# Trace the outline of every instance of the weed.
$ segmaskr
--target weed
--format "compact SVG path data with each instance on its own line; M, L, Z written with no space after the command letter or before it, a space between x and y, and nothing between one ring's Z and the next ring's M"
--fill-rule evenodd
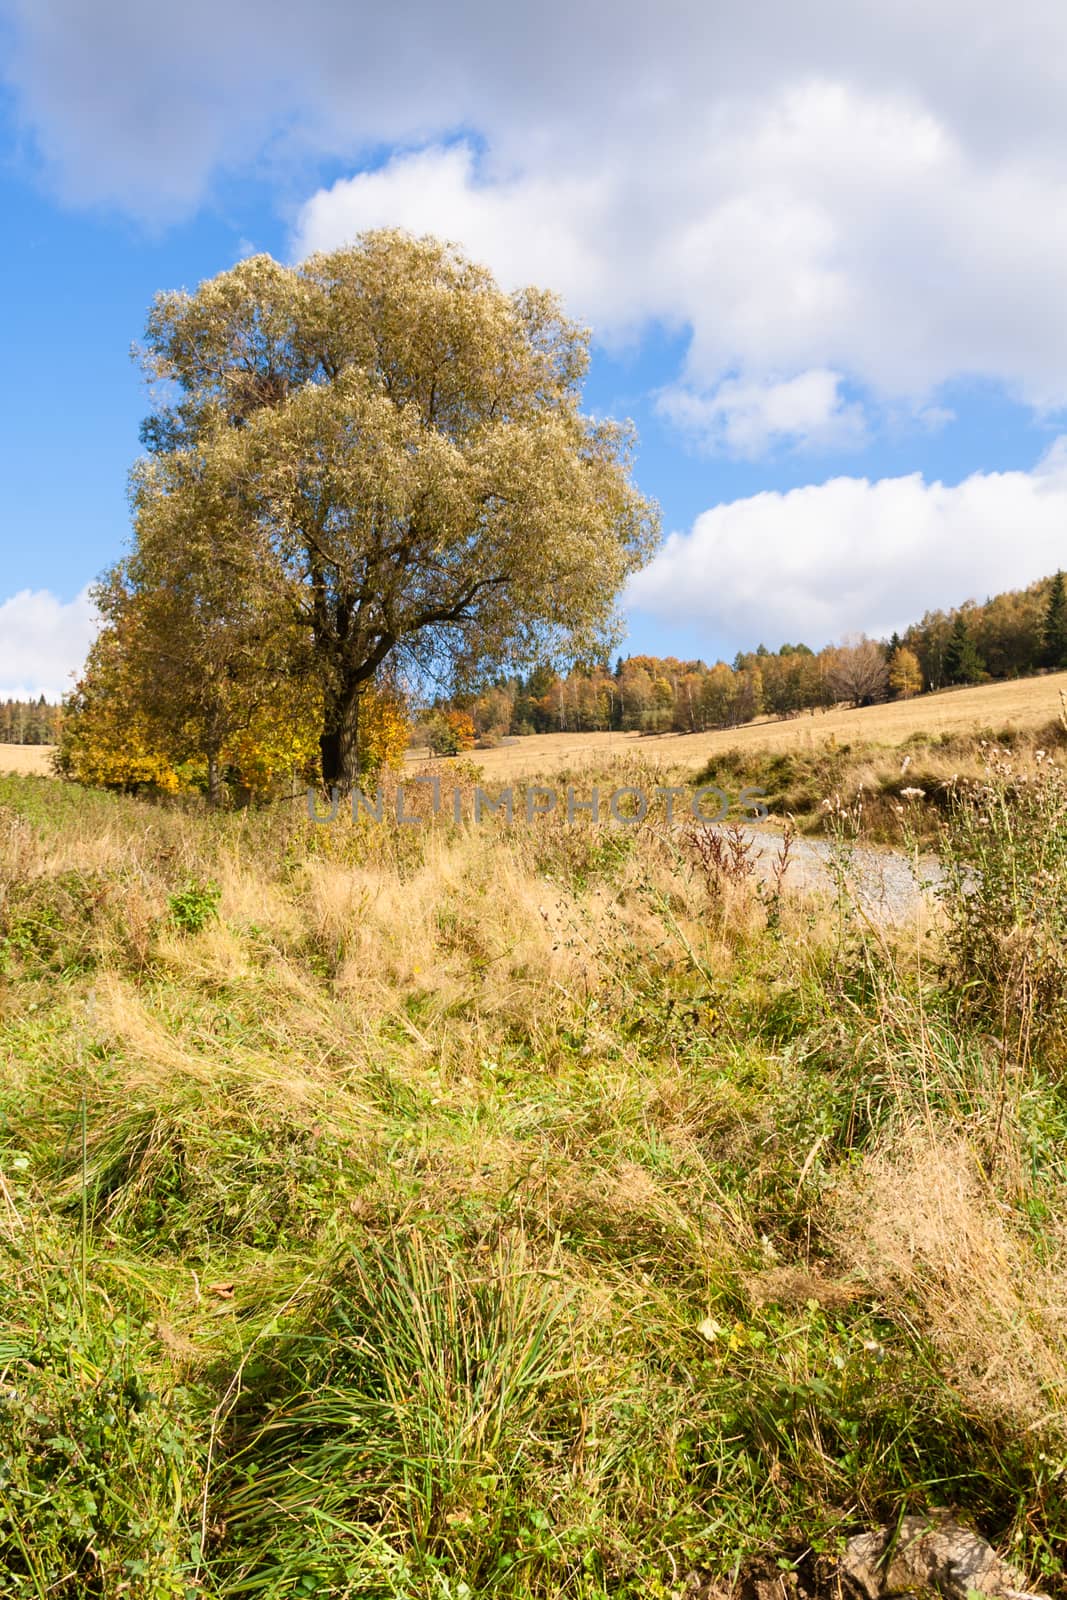
M182 933L196 934L217 917L221 891L214 881L188 882L182 889L168 895L168 909L171 921Z
M996 1027L1007 1049L1026 1062L1039 1039L1051 1040L1061 1031L1067 1004L1067 776L1040 751L1030 763L1019 763L1007 750L990 748L983 782L961 787L941 840L945 877L940 897L948 915L947 942L953 977L964 1005L975 1008Z

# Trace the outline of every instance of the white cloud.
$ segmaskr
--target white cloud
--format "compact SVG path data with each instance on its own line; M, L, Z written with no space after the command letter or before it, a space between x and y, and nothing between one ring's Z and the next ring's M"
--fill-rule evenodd
M685 421L702 411L720 445L748 454L793 432L830 448L862 431L856 411L825 400L832 374L868 391L875 411L930 413L939 386L965 377L993 378L1038 410L1067 406L1067 326L1059 311L1067 264L1067 185L1059 173L968 149L937 115L899 93L876 98L839 83L816 79L764 98L689 107L689 122L622 132L617 144L544 155L536 169L526 161L504 165L466 145L435 146L395 157L379 170L340 180L311 197L298 219L295 252L334 247L365 227L395 224L456 238L508 283L543 280L559 288L604 341L630 338L654 322L691 331L690 345L677 382ZM777 426L767 409L799 406L816 413L814 429Z
M455 237L508 280L552 283L606 340L633 338L655 322L692 335L677 387L681 412L720 448L749 453L778 444L834 447L857 434L861 419L811 377L834 374L864 396L868 418L932 418L944 383L974 376L993 380L1040 411L1067 407L1067 322L1061 311L1067 268L1067 9L1060 0L1028 0L976 12L966 0L857 6L853 0L770 0L762 7L718 7L701 0L541 0L537 7L468 0L457 6L307 0L297 11L282 0L192 0L176 11L105 0L0 0L12 20L6 72L21 117L54 180L68 197L168 217L196 207L217 171L256 164L291 198L314 159L362 163L390 148L403 154L313 194L295 220L297 250L334 245L364 226L394 222Z
M614 224L615 194L599 173L542 178L528 173L483 181L472 145L460 142L396 156L377 170L338 180L331 188L318 191L301 210L295 244L296 255L335 248L366 228L397 226L458 241L476 258L484 261L510 286L539 282L562 289L578 312L597 310L604 334L645 320L645 296L634 292L633 275L606 256L601 232Z
M678 384L667 387L657 398L657 409L697 443L710 451L723 450L737 456L755 458L780 441L810 448L837 449L857 448L866 441L866 423L861 405L846 402L840 393L841 375L824 369L814 369L785 381L726 380L709 393Z
M672 534L654 561L629 583L627 605L668 622L693 625L708 636L709 648L728 650L802 640L815 647L857 630L883 637L932 610L1024 585L1067 564L1067 436L1063 436L1031 472L976 473L956 485L925 481L919 474L873 481L860 477L842 477L783 493L764 493L712 508L699 516L689 532Z
M57 700L72 687L71 676L80 670L99 623L87 588L69 602L63 602L48 590L25 590L0 603L0 699L36 697L43 693L51 700Z

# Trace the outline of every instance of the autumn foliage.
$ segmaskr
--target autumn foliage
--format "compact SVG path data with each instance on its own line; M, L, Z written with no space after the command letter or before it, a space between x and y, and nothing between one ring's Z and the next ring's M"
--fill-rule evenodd
M135 642L113 628L104 628L91 649L82 678L68 700L57 755L58 768L67 777L90 785L127 790L149 788L166 793L209 792L209 761L197 747L197 730L179 721L169 721L141 691ZM277 682L243 717L235 717L217 752L220 779L233 798L262 799L283 785L315 782L318 773L321 696L307 681ZM409 732L409 718L405 698L397 687L383 684L366 690L361 707L361 762L364 775L398 767L403 760Z

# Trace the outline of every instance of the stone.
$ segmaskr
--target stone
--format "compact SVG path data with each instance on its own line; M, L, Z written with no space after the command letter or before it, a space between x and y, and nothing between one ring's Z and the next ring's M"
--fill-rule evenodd
M1026 1577L1001 1559L984 1539L956 1521L946 1511L932 1511L924 1516L906 1515L897 1527L885 1526L850 1539L839 1566L842 1588L858 1600L887 1600L891 1597L935 1592L948 1600L967 1600L975 1594L1013 1600L1038 1600L1028 1589Z

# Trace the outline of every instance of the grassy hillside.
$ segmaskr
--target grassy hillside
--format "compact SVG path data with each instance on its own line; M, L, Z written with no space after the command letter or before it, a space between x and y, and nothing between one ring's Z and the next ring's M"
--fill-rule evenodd
M1060 717L1067 688L1067 672L947 691L870 707L801 714L788 720L761 720L740 727L699 734L569 733L524 736L494 750L478 751L476 758L491 781L504 781L567 767L598 766L621 755L633 755L694 771L725 750L737 749L754 756L759 752L806 752L848 743L896 748L915 738L933 741L946 737L976 735L985 730L1023 733L1042 728Z
M802 1590L825 1583L843 1535L904 1509L952 1503L1055 1593L1064 1593L1067 1299L1064 1049L1067 805L1058 767L1029 762L1026 786L1006 767L951 826L947 898L927 929L881 930L849 904L790 900L700 833L567 827L324 825L276 812L210 817L27 777L0 779L0 1589L7 1596L256 1597L663 1597L794 1570Z

